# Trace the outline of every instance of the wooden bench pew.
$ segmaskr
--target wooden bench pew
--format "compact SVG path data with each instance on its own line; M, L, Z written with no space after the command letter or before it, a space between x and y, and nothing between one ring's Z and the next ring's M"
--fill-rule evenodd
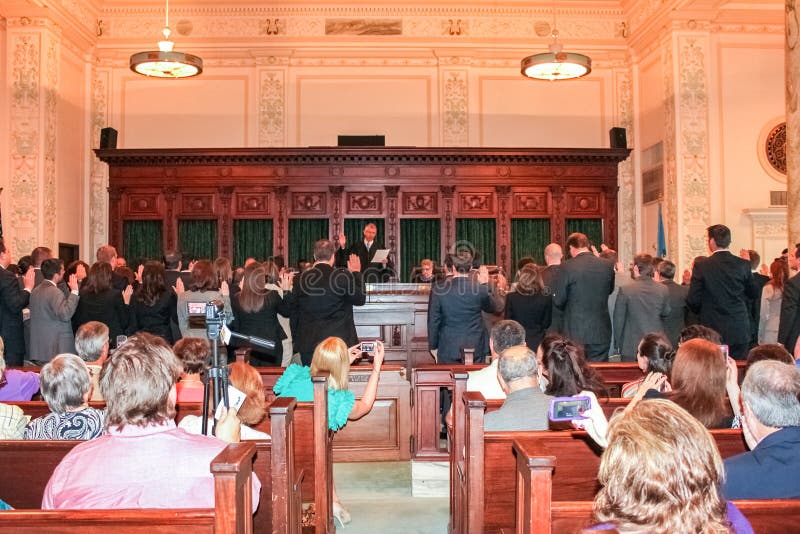
M296 402L293 398L277 399L270 407L270 440L260 440L246 441L255 445L255 456L252 468L261 482L260 504L253 518L253 523L259 532L269 531L274 526L281 531L288 526L300 524L301 494L299 490L299 479L303 472L295 472L294 451L294 414ZM45 487L54 469L63 458L79 441L59 441L28 440L24 441L0 441L0 464L16 468L0 470L0 487L14 488L13 494L4 497L11 506L22 509L34 509L40 507Z
M571 486L561 487L567 481L562 471L567 462L577 463L584 471L580 477L594 476L595 482L586 486L600 488L596 480L597 472L593 460L587 461L583 458L565 458L557 446L535 438L515 440L513 447L516 455L517 513L516 532L520 534L572 534L596 523L593 517L592 502L595 497L583 489L576 493ZM788 531L788 526L800 524L800 499L784 500L757 500L733 501L749 520L755 532L762 534L782 534ZM720 450L729 450L741 442L741 436L737 436L738 431L726 430L719 431L715 430L713 434Z
M215 507L211 509L149 509L127 510L70 510L48 511L31 509L0 512L0 533L37 534L43 531L57 533L98 533L102 532L137 533L149 533L154 532L179 534L190 528L197 533L232 534L244 534L253 532L252 519L252 462L257 449L253 443L229 444L211 463L210 468L215 480ZM3 488L16 488L2 484ZM4 464L4 471L8 469L8 464ZM15 492L8 499L13 500Z
M454 434L458 435L462 426L464 430L464 445L453 447L451 502L451 533L491 532L515 527L517 490L515 485L517 466L513 448L514 441L535 440L562 460L554 475L559 481L552 484L552 501L591 500L598 489L596 475L602 450L582 431L483 432L483 423L487 402L479 392L465 392L462 398L462 424L457 424ZM711 432L724 458L747 450L740 430L716 430ZM628 401L622 399L612 399L612 403L622 405Z
M328 532L332 528L332 497L331 484L317 484L316 480L327 481L332 480L332 466L331 445L332 433L328 431L327 416L327 372L324 376L312 377L315 401L296 403L292 411L292 416L289 420L292 425L292 451L296 476L302 475L301 502L313 502L315 506L317 527L317 532ZM20 406L25 414L35 417L47 414L50 410L44 401L28 401L9 403ZM202 416L202 403L178 403L176 407L176 423L187 415ZM37 497L23 507L38 507L41 501L42 493L52 471L67 451L63 451L54 463L46 463L49 467ZM270 408L270 417L253 428L274 436L275 426ZM258 525L267 524L270 516L262 517L265 512L260 507L253 522ZM260 446L256 459L256 472L261 479L262 471L258 468L259 458L269 458L269 451L263 452ZM89 405L100 409L105 408L105 402L93 402ZM42 443L71 443L70 450L77 442L63 442L38 442ZM273 397L273 406L279 400ZM272 498L267 492L267 502ZM4 453L0 450L0 460ZM16 507L23 506L10 503ZM58 449L59 445L52 446Z

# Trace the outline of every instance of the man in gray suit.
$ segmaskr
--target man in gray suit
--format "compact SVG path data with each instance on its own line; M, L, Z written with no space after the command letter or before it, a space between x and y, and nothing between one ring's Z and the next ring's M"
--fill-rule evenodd
M489 431L544 430L549 429L548 413L551 396L544 394L539 387L538 378L538 362L535 353L524 345L510 347L501 353L498 365L498 379L507 396L502 406L499 410L486 414L484 420L484 430Z
M653 258L650 254L638 254L634 257L633 266L634 282L620 288L614 310L614 329L616 345L620 350L622 361L635 361L639 343L646 334L656 332L664 332L663 320L670 314L669 293L665 286L655 281L653 277L654 273Z
M42 283L31 292L29 307L31 314L31 337L29 359L38 364L44 364L50 361L55 355L63 353L75 353L75 348L71 320L79 301L77 275L70 275L67 283L71 292L66 296L56 285L63 279L65 271L63 261L59 259L48 259L43 261L41 268L44 279Z
M664 320L664 331L672 346L676 348L681 332L686 325L685 321L687 309L686 308L686 300L689 288L685 286L678 284L673 280L676 272L676 267L673 262L666 260L658 264L655 275L655 280L666 286L669 294L670 314Z
M611 322L608 307L608 297L614 289L614 267L611 262L595 256L589 249L589 241L585 234L573 233L566 239L571 258L562 264L561 273L553 300L554 305L564 310L564 333L574 341L583 344L587 359L591 361L607 361L611 336Z

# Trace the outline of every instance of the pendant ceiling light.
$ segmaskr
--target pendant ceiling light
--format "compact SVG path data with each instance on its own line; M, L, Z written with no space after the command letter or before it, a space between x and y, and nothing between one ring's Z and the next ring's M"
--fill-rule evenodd
M165 78L184 78L199 75L203 69L203 63L200 57L190 54L173 51L174 43L169 39L171 32L169 25L169 0L166 0L165 11L165 25L162 31L164 39L158 42L159 51L147 51L134 54L130 57L130 69L135 72L147 76Z
M559 41L559 32L556 26L556 10L554 4L553 13L553 29L551 33L553 41L549 46L549 52L536 54L525 57L521 62L521 73L528 78L552 81L573 79L588 75L591 71L591 58L583 54L563 52L561 43Z

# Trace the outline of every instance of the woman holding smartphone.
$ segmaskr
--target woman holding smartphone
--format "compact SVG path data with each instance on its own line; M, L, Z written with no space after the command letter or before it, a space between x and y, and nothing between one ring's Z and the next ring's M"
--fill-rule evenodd
M355 394L349 390L349 379L350 365L362 355L361 344L348 348L342 339L335 337L328 337L317 345L313 355L311 366L306 367L295 364L290 365L276 383L272 391L279 397L296 397L298 402L313 402L313 387L311 376L323 371L329 372L328 383L328 422L330 430L336 431L345 426L348 420L357 420L370 412L376 398L381 368L384 357L384 345L379 341L375 341L375 351L373 355L372 370L363 397L357 400ZM334 518L342 525L350 522L350 515L338 499L334 485L333 492L333 506Z

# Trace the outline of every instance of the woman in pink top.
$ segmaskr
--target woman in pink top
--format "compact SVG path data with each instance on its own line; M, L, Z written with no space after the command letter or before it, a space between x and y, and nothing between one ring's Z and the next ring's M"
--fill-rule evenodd
M204 386L200 376L204 372L210 353L210 347L208 339L198 338L183 338L174 345L174 352L183 365L183 372L177 386L177 403L196 402L203 402Z

